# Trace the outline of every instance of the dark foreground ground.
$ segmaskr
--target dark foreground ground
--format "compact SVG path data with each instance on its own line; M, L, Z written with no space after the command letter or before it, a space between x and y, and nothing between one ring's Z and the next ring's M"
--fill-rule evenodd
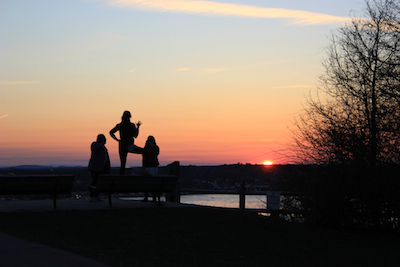
M398 266L400 259L400 237L367 233L353 233L314 228L306 225L296 224L259 216L255 213L226 209L194 207L173 208L159 207L156 208L142 208L86 211L81 210L69 211L19 212L0 213L0 231L29 240L41 243L82 255L115 266L233 266L378 266Z

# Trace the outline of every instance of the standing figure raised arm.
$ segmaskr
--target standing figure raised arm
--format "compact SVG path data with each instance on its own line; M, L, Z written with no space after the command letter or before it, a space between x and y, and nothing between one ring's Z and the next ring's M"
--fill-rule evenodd
M120 175L125 174L125 169L127 158L128 152L139 154L143 154L143 148L137 147L139 146L134 145L134 138L138 138L137 137L139 133L139 128L141 124L140 120L137 124L130 122L131 114L129 111L124 111L121 123L117 124L110 132L110 136L114 139L119 142L119 154L121 163L120 170ZM119 131L120 138L118 139L114 134Z

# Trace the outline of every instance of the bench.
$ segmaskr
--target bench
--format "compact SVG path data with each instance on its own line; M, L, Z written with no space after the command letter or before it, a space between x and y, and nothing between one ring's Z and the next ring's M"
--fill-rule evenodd
M58 194L71 194L72 188L73 188L74 176L72 175L2 175L0 178L0 195L48 195L52 196L53 200L54 209L58 208L57 207L56 201Z
M157 194L167 193L166 200L170 202L180 202L179 181L179 162L174 162L166 166L166 175L149 176L141 175L140 176L134 175L128 175L106 174L99 175L95 189L99 193L103 193L108 195L109 202L109 206L112 207L112 194L121 193L153 192ZM159 203L160 205L160 198Z

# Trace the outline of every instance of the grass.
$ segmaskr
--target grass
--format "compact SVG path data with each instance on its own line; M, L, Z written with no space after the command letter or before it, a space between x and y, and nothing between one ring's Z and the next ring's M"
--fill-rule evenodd
M400 261L400 236L390 236L344 232L314 228L307 225L289 223L275 219L259 216L254 213L228 209L191 207L185 208L169 208L161 207L112 210L90 211L21 212L9 213L0 213L0 231L79 254L115 266L221 266L343 266L396 266Z

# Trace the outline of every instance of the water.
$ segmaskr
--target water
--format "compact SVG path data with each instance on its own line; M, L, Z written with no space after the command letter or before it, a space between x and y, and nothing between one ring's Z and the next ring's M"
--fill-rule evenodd
M191 195L181 195L181 203L186 204L191 204L203 206L217 207L228 208L239 208L239 194L195 194ZM246 201L245 205L246 209L266 209L266 195L246 195ZM144 197L128 197L122 199L129 200L140 200ZM163 195L160 200L165 201L165 197ZM152 197L148 198L151 202Z
M239 208L239 194L199 194L197 195L181 195L181 203L188 204L192 204L204 206L218 207L229 208ZM246 195L245 201L246 201L245 205L246 209L266 209L266 195Z

